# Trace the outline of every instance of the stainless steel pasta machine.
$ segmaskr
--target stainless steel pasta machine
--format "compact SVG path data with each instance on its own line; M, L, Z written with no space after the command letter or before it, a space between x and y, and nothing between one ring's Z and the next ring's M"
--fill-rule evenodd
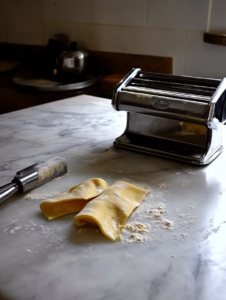
M118 84L115 88L113 94L112 104L115 110L127 111L127 125L123 134L114 141L115 146L147 153L200 165L206 165L213 161L223 150L222 142L223 130L223 125L226 120L226 77L222 80L201 78L197 77L170 75L144 72L139 69L132 69Z

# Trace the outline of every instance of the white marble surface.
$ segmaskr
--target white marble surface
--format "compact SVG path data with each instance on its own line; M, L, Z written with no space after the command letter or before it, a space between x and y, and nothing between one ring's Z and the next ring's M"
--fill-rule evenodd
M0 116L0 185L6 184L14 176L15 172L41 159L56 155L66 158L69 168L68 174L31 192L38 195L56 192L64 192L70 187L92 177L100 177L111 183L117 180L124 180L148 189L150 193L128 222L137 221L152 224L145 243L127 243L123 233L124 241L111 242L93 228L80 231L73 223L73 214L49 222L39 210L40 200L26 200L22 194L15 195L0 207L0 299L21 300L42 299L68 300L72 299L93 300L107 299L172 300L190 299L205 300L226 300L226 183L225 176L226 150L208 167L199 167L114 148L113 141L123 132L125 125L125 113L113 111L109 100L82 95L77 97L47 104L7 114ZM158 223L148 217L148 207L159 202L165 204L168 212L167 218L174 222L171 230L166 230Z

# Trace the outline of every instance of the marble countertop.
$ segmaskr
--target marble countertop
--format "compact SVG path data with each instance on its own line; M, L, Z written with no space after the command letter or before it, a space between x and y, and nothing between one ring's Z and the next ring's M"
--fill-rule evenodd
M226 150L209 166L199 167L124 150L113 147L113 142L125 129L126 113L114 111L109 100L83 95L14 112L0 116L0 186L9 183L17 171L37 162L52 156L60 156L66 158L68 165L68 174L28 193L15 195L0 206L0 299L20 300L41 299L67 300L74 299L91 300L109 299L172 300L221 300L226 299L226 183L225 176ZM112 242L106 238L95 228L78 229L73 223L74 213L49 222L40 212L39 204L48 194L61 193L91 177L101 177L111 184L118 180L126 181L149 190L149 194L138 209L133 213L128 222L142 222L151 226L144 242L136 243L127 233L122 233L123 241ZM165 217L173 223L170 229L166 229L159 220L152 217L150 210L160 204L164 204L167 213ZM29 199L28 194L32 194L34 199Z

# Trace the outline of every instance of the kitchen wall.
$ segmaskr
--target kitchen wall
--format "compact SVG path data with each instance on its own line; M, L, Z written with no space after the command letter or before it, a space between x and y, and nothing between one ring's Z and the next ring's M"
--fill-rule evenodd
M92 0L0 0L0 42L42 45L46 45L49 37L56 33L67 33L71 39L76 40L85 47L92 50L161 56L173 57L173 66L174 74L221 78L226 76L226 47L208 44L203 42L203 32L209 31L226 32L226 0L220 0Z

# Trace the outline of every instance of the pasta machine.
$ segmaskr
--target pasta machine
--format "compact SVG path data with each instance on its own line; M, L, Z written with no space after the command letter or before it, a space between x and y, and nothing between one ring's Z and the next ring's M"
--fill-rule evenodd
M114 89L112 103L115 110L120 111L127 111L127 123L126 128L123 134L115 140L114 145L120 147L178 160L198 165L206 165L213 161L223 150L222 141L223 124L226 120L226 77L222 80L185 76L181 76L144 72L139 69L132 69L117 85Z

